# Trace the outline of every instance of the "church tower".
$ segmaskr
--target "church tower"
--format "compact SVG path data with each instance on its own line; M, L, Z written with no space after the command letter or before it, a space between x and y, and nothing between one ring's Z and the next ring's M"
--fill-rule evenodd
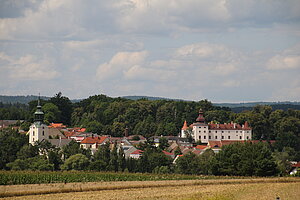
M37 109L34 114L34 123L30 126L29 133L29 143L33 145L35 145L35 142L45 140L49 140L49 129L47 125L43 123L44 115L42 108L40 104L40 99L39 97L38 102Z

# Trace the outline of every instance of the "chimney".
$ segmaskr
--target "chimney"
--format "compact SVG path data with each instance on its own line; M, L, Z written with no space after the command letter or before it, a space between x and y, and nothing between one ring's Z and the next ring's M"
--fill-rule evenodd
M129 136L129 130L126 126L124 133L124 136L127 137Z

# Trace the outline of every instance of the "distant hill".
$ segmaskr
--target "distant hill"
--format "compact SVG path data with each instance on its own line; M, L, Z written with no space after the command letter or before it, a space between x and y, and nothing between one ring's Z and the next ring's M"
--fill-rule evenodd
M39 99L38 98L38 96L31 95L23 96L10 96L0 95L0 102L4 103L8 104L6 103L17 104L15 103L27 104L31 101ZM50 99L50 97L42 96L40 96L41 99L48 100Z
M258 102L236 103L213 103L214 106L224 107L228 107L229 108L234 112L238 113L247 110L251 110L254 106L259 105L270 105L274 110L279 109L285 110L290 109L300 110L300 102L292 102L287 101L283 102ZM39 97L35 95L19 96L10 96L0 95L0 102L7 104L11 103L12 104L20 103L23 104L27 104L31 101L39 99L37 98ZM145 99L152 100L158 100L177 101L187 101L189 100L175 99L161 97L143 96L124 96L120 98L123 98L133 100ZM46 100L48 100L52 97L42 96L39 98ZM74 102L73 103L80 101L84 99L74 99L70 101Z
M4 103L5 104L10 104L8 103L14 104L19 103L23 104L27 104L31 101L39 99L37 98L39 97L35 95L19 96L10 96L0 95L0 102ZM40 96L41 99L45 100L49 100L51 97L44 96ZM74 102L73 103L81 101L81 99L75 99L70 101Z
M120 98L123 98L133 100L145 99L150 100L163 100L178 101L187 101L185 100L179 99L175 99L160 97L143 96L123 96Z

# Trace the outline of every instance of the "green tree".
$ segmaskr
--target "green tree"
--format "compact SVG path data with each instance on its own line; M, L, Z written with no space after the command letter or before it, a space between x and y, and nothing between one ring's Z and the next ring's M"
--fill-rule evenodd
M124 151L122 147L120 145L118 155L118 164L119 168L118 171L124 171L126 167L126 161Z
M63 124L70 125L71 123L71 115L73 111L73 107L71 102L68 97L62 96L62 93L60 92L53 97L49 100L49 102L55 104L58 108L61 114L60 116L61 116L60 120Z
M118 157L117 148L117 144L115 143L113 148L111 152L110 153L109 169L112 171L113 171L117 172L119 168L118 163Z
M88 168L89 164L90 163L88 158L85 155L81 154L76 154L71 156L70 156L61 167L62 170L84 170Z
M48 123L55 122L59 122L61 117L61 113L59 109L55 104L51 103L47 103L42 106L42 110L44 111L44 120Z
M104 170L109 170L110 156L110 143L108 142L103 145L99 146L98 150L95 152L94 156L94 160L96 161L98 160L103 162L100 163L102 166L104 162L105 167L102 167L106 169Z
M170 146L167 139L164 137L160 137L159 140L159 144L158 148L161 150L164 150Z

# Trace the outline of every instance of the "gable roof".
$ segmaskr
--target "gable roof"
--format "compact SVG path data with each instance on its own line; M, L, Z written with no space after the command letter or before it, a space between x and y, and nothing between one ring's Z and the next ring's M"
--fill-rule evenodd
M141 155L143 151L138 149L139 150L136 150L130 154L136 154Z
M100 144L104 142L108 137L104 136L100 137L87 137L81 141L81 144L96 144L94 143Z
M208 148L208 146L206 145L197 145L195 148L202 150L205 150L203 149Z

